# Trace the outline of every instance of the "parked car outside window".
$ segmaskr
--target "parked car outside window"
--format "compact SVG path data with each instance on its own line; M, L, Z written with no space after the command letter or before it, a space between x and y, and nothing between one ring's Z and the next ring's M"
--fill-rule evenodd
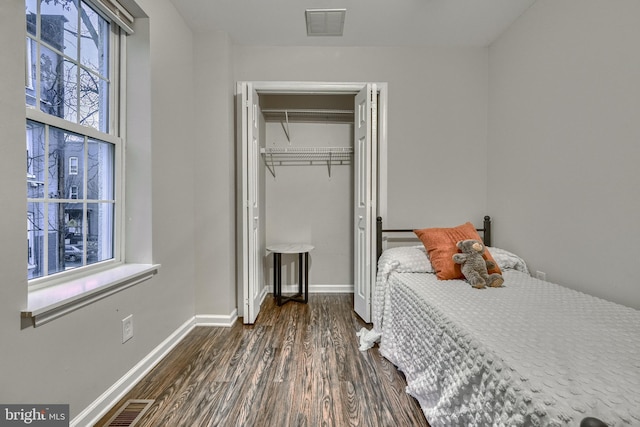
M67 261L74 262L82 259L83 254L83 250L79 247L74 245L65 245L65 260Z

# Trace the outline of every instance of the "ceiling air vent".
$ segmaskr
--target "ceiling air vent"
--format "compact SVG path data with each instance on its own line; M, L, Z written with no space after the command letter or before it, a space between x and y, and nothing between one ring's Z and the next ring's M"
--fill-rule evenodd
M343 32L346 10L347 9L307 9L305 13L306 18L307 34L309 36L342 36Z

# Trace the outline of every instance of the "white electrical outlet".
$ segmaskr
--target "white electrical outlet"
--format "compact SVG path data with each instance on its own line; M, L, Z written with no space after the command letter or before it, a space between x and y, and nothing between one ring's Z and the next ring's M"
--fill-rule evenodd
M121 320L123 321L122 322L122 343L124 343L133 338L134 333L133 328L133 316L132 314Z
M542 280L546 280L546 273L541 271L536 271L536 275L535 273L536 278Z

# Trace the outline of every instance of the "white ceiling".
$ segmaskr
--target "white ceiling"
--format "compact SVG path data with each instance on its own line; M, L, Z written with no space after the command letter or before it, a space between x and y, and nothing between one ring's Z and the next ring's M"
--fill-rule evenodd
M536 1L534 0L170 0L189 25L196 32L224 31L230 35L233 43L245 45L288 46L420 46L430 45L487 46L499 36L519 16ZM347 8L343 37L306 37L305 10L314 8Z

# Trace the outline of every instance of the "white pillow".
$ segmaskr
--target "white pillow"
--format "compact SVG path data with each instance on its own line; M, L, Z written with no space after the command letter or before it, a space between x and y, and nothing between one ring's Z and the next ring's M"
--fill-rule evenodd
M418 246L406 246L390 248L385 250L383 255L385 260L392 263L394 271L408 273L435 273L427 254L423 244ZM523 272L528 274L528 269L526 263L521 257L503 249L495 247L487 247L496 262L501 270L506 270L511 269Z
M491 254L501 270L511 269L523 272L528 274L528 269L525 261L521 257L503 249L495 247L487 247L487 248Z
M385 255L389 260L393 260L396 265L394 270L398 272L419 273L433 273L435 272L430 262L423 244L419 246L407 246L390 248L385 251Z

